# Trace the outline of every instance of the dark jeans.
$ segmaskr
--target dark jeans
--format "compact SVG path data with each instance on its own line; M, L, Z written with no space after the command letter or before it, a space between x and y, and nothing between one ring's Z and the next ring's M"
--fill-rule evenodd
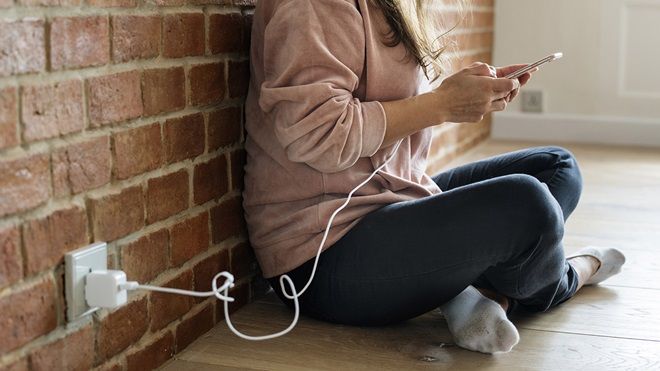
M435 176L434 180L444 192L427 198L388 205L366 216L339 241L322 253L314 281L300 299L302 313L321 320L352 325L380 325L394 323L415 317L431 310L450 300L470 285L494 290L506 296L517 305L533 311L545 311L565 301L576 293L578 275L565 259L562 243L565 220L576 207L581 193L582 179L576 160L568 150L555 147L540 147L509 153L459 167ZM313 264L313 259L288 273L299 291L308 280ZM282 296L277 276L269 280L278 296L290 307L293 303Z

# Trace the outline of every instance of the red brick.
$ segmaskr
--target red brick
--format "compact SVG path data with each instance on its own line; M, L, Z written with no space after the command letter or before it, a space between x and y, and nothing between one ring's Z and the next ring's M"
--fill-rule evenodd
M22 120L24 125L23 136L25 141L31 141L53 137L83 130L85 125L83 105L82 84L81 80L68 80L51 85L31 86L22 88Z
M183 350L195 340L203 335L213 328L214 323L213 314L213 304L209 304L200 311L191 317L182 321L177 327L176 332L177 353Z
M238 280L252 275L258 271L258 267L253 249L249 244L242 242L235 246L230 251L230 270Z
M11 147L18 145L19 143L17 132L18 115L17 98L17 89L14 87L7 87L9 88L0 89L0 149Z
M0 289L10 285L16 282L23 277L23 267L20 243L20 235L17 226L0 230Z
M193 66L189 71L190 89L190 104L196 106L213 104L222 101L225 95L226 86L225 79L224 63L211 63Z
M109 62L109 26L107 16L90 16L88 17L57 17L52 20L50 28L51 68L55 70L102 65Z
M223 154L212 159L207 162L198 164L195 168L193 182L194 192L193 197L195 204L199 205L214 199L219 198L228 191L228 179L226 158Z
M0 76L6 76L43 71L46 66L46 58L44 22L42 19L27 18L22 20L12 21L0 20Z
M238 107L228 107L221 110L209 113L208 120L208 139L209 151L215 150L219 148L233 144L239 141L241 137L241 109Z
M73 208L59 210L43 218L25 222L23 226L23 237L25 248L27 273L33 274L52 267L62 262L63 255L67 252L85 245L89 240L87 232L87 226L88 222L85 210L73 206Z
M88 0L88 4L92 6L105 7L122 7L131 8L136 6L136 0Z
M141 127L120 132L113 135L114 151L115 158L114 165L114 174L119 179L125 179L157 168L162 164L163 158L163 153L160 124L156 123L151 125Z
M46 201L50 195L50 172L48 155L38 154L14 160L6 161L0 161L0 216L26 210L39 205Z
M257 2L257 0L233 0L233 4L236 6L253 7L255 7Z
M244 188L244 167L246 163L246 153L244 149L240 149L233 151L230 155L232 183L232 190L240 190Z
M243 22L243 46L242 48L248 55L250 50L251 44L251 34L254 15L249 13L244 15ZM254 0L244 0L247 2L250 2Z
M184 0L151 0L155 5L162 6L180 6L185 4L187 2Z
M54 196L61 196L73 193L75 194L107 184L110 180L111 176L111 161L110 142L109 137L103 136L79 143L69 145L53 152L52 157Z
M166 332L163 337L147 345L143 348L137 351L128 354L126 358L127 362L127 371L139 371L156 369L170 359L174 354L174 338L171 332Z
M147 220L148 224L164 219L184 210L188 207L189 201L189 177L186 170L180 170L180 171L157 178L153 178L148 181L148 186L146 196Z
M209 238L208 213L204 212L181 222L170 228L171 254L171 263L175 266L179 266L196 255L208 249L209 245Z
M0 299L0 335L0 353L5 353L18 348L34 339L51 331L57 327L56 298L56 286L51 277L16 291L11 292Z
M232 2L232 0L188 0L188 4L195 5L230 5Z
M146 283L152 280L167 268L168 264L168 248L169 238L167 230L163 229L145 236L121 248L121 260L122 268L126 273L128 280L133 280L142 283Z
M98 241L112 241L124 236L141 228L144 224L144 202L142 193L142 189L138 186L123 189L120 193L110 195L89 201L89 207L91 214L94 239Z
M97 332L97 352L101 361L109 358L117 354L139 340L147 330L149 324L147 296L140 299L130 302L126 305L109 314L100 321Z
M137 70L110 75L92 78L88 79L88 107L91 125L96 126L118 122L138 117L142 115L143 111L140 82L140 74Z
M113 59L116 62L123 62L135 59L156 57L159 52L161 33L161 24L159 16L143 16L120 15L112 17L112 37Z
M229 61L228 82L229 97L233 98L240 97L246 97L248 91L250 76L250 66L249 61Z
M214 277L220 272L229 270L229 259L227 250L223 250L197 263L193 268L194 280L194 289L197 291L209 291L213 288L211 283ZM197 298L198 303L206 299L204 298ZM223 279L217 284L221 285L224 281Z
M193 298L189 296L169 294L170 293L151 292L150 297L151 331L155 332L163 328L173 321L181 317L189 311L193 303ZM188 270L179 275L175 278L160 286L186 290L192 290L192 272Z
M80 0L17 0L17 4L18 3L25 6L74 6L81 5L82 1Z
M209 17L209 48L212 54L223 53L240 52L243 45L242 35L243 27L243 18L241 14L237 13L231 13L229 14L211 14Z
M204 15L200 13L186 13L184 14L174 14L166 15L163 20L163 56L175 58L179 57L203 55L205 51Z
M179 110L185 108L185 75L182 67L173 67L175 68L154 69L144 71L142 83L144 106L144 115L152 115Z
M211 219L213 243L219 243L232 236L244 235L246 230L242 206L242 200L239 196L228 200L211 209Z
M94 349L94 333L92 325L88 325L81 329L45 346L36 349L30 356L30 362L33 370L55 370L84 371L92 369L95 354Z
M28 358L24 357L8 365L3 368L3 371L29 371L30 369L29 370ZM0 5L1 7L1 2Z
M164 126L164 136L167 162L170 163L181 161L189 158L193 158L203 153L205 145L204 140L204 119L202 113L198 113L178 118L167 120Z

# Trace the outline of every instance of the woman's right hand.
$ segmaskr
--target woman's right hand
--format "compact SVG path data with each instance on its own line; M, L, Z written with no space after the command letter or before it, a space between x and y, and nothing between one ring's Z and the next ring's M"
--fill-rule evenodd
M518 79L495 78L489 65L477 62L446 78L439 87L430 93L435 97L431 100L435 103L433 108L440 122L480 122L486 114L496 111L503 111L507 105L507 96L520 87Z

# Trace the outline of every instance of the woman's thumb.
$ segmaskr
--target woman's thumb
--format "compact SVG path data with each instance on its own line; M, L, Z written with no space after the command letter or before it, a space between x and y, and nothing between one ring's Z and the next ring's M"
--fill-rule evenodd
M487 64L479 62L476 62L467 67L466 71L471 75L484 76L492 77L496 77L496 70ZM495 71L495 76L493 76L493 71Z

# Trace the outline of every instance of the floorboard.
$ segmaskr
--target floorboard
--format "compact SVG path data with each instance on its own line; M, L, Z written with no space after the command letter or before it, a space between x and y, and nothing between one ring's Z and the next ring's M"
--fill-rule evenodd
M585 185L581 203L567 224L564 245L568 253L587 245L617 246L626 252L628 262L621 274L600 286L586 288L569 301L547 313L540 314L518 313L513 320L521 332L521 342L511 353L492 356L469 352L454 346L441 314L436 311L398 325L379 328L366 328L339 326L304 318L293 332L282 338L265 342L250 342L234 337L222 322L164 366L162 370L374 370L450 369L466 370L660 370L660 266L658 262L660 243L660 150L576 145L566 145L576 156L581 166ZM252 334L269 333L287 327L292 314L271 294L234 313L233 320L238 328ZM490 141L456 160L451 166L538 144L497 142Z

